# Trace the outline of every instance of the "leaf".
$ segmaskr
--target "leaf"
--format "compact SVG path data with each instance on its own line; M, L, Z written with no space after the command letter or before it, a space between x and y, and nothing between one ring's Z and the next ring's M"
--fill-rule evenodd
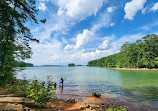
M39 21L43 22L41 23L46 23L46 19L43 19Z

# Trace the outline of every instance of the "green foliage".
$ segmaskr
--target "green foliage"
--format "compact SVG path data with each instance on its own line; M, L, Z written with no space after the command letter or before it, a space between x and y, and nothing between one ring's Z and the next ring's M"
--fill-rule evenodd
M158 35L154 34L151 34L147 35L140 40L138 40L134 43L129 43L127 42L121 46L121 49L119 53L105 57L102 58L97 60L91 61L88 62L88 66L92 66L107 67L127 68L158 68Z
M112 108L114 109L110 108L105 111L128 111L123 108L122 109Z
M16 67L33 67L33 64L24 62L22 61L16 61L15 64Z
M44 80L44 82L37 80L32 80L28 81L24 79L25 80L20 80L16 81L16 85L12 86L10 89L10 91L19 95L20 96L28 97L35 101L38 105L42 106L48 103L48 101L49 103L51 99L54 100L57 98L56 95L55 91L56 89L56 83L55 83L51 81L53 79L49 77L51 76L48 77L46 83Z
M46 22L46 19L40 20L43 24L44 23Z
M71 64L68 64L68 66L77 66L73 63L69 63Z
M32 54L31 48L29 46L29 41L35 41L39 42L39 41L32 37L29 28L24 24L29 21L35 21L33 22L37 23L35 16L37 13L36 4L35 0L0 0L0 85L4 85L14 80L14 74L15 68L16 66L14 65L17 59L18 60L23 60L29 58Z

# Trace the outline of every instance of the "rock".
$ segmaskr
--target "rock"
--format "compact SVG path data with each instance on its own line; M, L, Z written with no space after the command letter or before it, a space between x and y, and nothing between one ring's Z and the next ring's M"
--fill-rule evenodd
M92 96L97 97L101 97L101 94L97 94L96 92L92 92Z
M84 107L79 108L82 110L83 110L86 108Z
M96 107L91 107L91 111L92 110L96 109Z
M90 108L90 105L87 105L86 108Z
M69 103L76 103L75 99L73 98L69 99L68 98L66 102Z
M95 96L96 94L96 92L92 92L92 96Z

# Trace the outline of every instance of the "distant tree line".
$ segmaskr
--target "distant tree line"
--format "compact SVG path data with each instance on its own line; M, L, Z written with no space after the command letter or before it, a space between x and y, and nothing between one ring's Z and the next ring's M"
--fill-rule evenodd
M15 67L33 67L33 64L32 63L28 63L21 61L17 61L13 64L15 64Z
M69 63L68 66L72 67L70 66L77 66L73 63Z
M140 40L137 40L137 41L133 43L129 43L127 42L121 46L121 49L119 53L105 57L102 58L97 60L90 61L88 62L88 66L108 67L123 68L158 68L158 35L154 34L151 34L147 35Z

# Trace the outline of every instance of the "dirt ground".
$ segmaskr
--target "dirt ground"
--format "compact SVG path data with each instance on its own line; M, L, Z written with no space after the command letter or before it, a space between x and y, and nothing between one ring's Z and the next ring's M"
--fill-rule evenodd
M0 88L0 111L74 111L89 110L85 107L89 105L87 104L82 102L68 103L66 100L58 99L54 102L52 104L45 106L47 107L39 108L35 103L35 102L28 98L20 97L19 97L15 94L11 93L8 89ZM96 109L92 110L95 111L95 110Z
M39 108L31 99L22 97L19 97L15 94L9 92L8 89L5 89L1 88L0 91L0 111L80 111L80 107L81 107L85 104L80 103L76 102L78 103L67 103L66 101L62 100L57 100L52 104L42 108Z

